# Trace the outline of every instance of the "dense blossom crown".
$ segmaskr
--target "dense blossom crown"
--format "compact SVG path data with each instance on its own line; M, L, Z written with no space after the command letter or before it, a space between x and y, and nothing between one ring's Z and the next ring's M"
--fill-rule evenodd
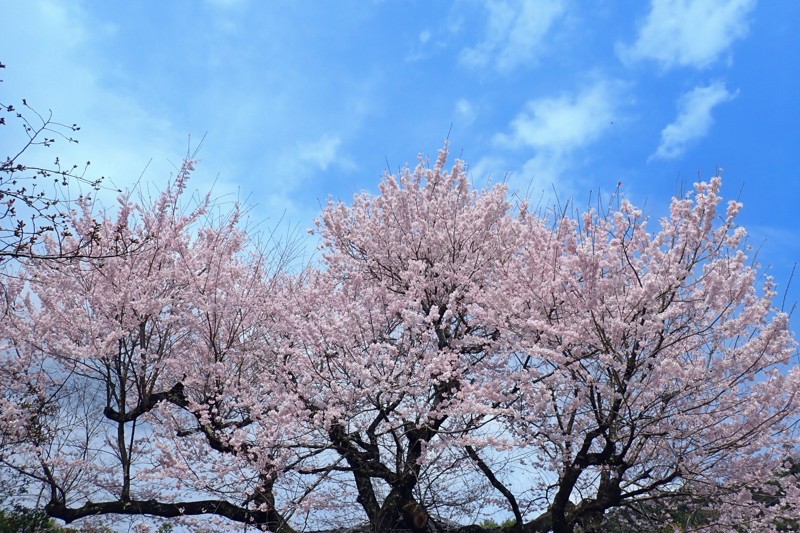
M672 201L669 214L656 225L627 200L573 217L546 218L511 206L504 185L475 191L460 160L447 170L446 146L431 167L427 160L384 177L377 195L358 194L350 205L330 201L316 224L323 239L321 267L280 273L241 225L241 209L221 214L206 197L189 209L183 199L194 163L187 160L173 184L152 202L138 202L123 194L117 213L94 214L88 201L70 217L74 239L91 239L100 255L80 261L27 262L4 279L3 290L9 304L0 326L0 466L28 476L51 494L46 511L67 521L133 512L180 519L212 512L232 522L281 531L288 517L352 523L368 519L373 530L436 519L436 512L473 513L501 504L529 529L568 532L606 527L614 510L628 509L658 525L676 524L676 507L702 522L679 525L737 530L773 530L799 519L800 484L794 460L800 379L788 316L774 307L775 286L748 257L744 231L735 221L742 204L730 201L723 210L719 178L696 184L692 193Z
M512 220L504 186L498 185L487 191L478 192L471 187L462 161L456 161L450 171L445 169L448 152L446 148L441 150L432 169L422 156L413 171L407 167L398 175L387 174L380 185L380 195L376 197L365 193L356 196L351 207L331 200L317 223L322 233L326 267L332 270L357 268L381 278L386 283L408 287L420 281L421 275L431 283L433 275L438 278L437 283L469 283L484 275L493 262L499 261L508 255L514 235Z

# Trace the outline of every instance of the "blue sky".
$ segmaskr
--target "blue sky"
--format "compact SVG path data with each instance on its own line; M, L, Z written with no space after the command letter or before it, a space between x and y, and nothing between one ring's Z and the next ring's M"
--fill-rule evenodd
M596 191L611 192L621 181L624 194L656 217L664 213L670 196L723 168L725 195L745 202L742 222L750 231L752 242L783 288L800 253L800 217L796 215L800 191L800 2L785 0L526 1L287 1L225 0L119 1L0 0L6 23L0 37L0 60L7 65L0 88L3 103L25 98L39 110L52 109L57 119L81 124L81 145L59 151L77 161L92 160L92 173L108 175L123 189L139 179L148 187L161 188L188 148L206 134L194 187L249 199L257 218L275 222L281 217L308 228L328 196L348 200L356 191L375 190L388 163L393 171L423 152L433 156L449 132L452 152L468 161L475 183L506 180L513 189L550 203L554 191L582 207ZM796 280L787 298L790 303L800 299L800 280Z

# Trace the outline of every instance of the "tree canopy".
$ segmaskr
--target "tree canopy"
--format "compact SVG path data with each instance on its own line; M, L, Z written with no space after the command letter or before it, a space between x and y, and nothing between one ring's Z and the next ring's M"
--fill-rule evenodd
M481 510L495 509L513 517L512 531L557 533L665 526L726 531L798 529L800 481L796 467L799 370L788 316L773 305L777 286L750 257L745 230L735 223L742 204L722 201L720 177L696 184L692 193L672 201L668 216L654 222L623 198L578 214L533 212L524 204L513 204L504 185L475 190L460 160L448 168L446 147L435 159L384 177L378 195L358 194L351 204L329 201L318 221L320 263L298 271L286 268L285 253L260 246L242 223L241 209L223 210L208 198L189 206L184 195L195 162L189 161L157 199L146 203L121 194L117 209L97 215L88 199L67 219L69 233L40 243L43 257L91 239L93 254L78 261L47 262L25 257L2 278L9 305L0 326L0 463L4 472L22 476L49 516L69 522L144 515L239 529L245 524L273 531L326 529L368 523L372 531L431 531L476 522Z

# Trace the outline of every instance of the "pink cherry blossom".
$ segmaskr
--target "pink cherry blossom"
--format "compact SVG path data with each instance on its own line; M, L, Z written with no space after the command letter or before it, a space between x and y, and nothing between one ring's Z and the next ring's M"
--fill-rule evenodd
M240 530L246 524L273 531L343 528L367 521L373 531L427 531L491 508L513 514L517 531L602 531L623 520L635 529L671 526L679 530L767 531L794 526L800 518L796 423L800 377L788 316L772 304L778 285L749 257L745 230L737 225L740 202L722 203L720 178L697 184L689 196L673 199L668 217L654 222L625 198L603 212L591 210L574 217L538 215L510 202L504 185L476 191L461 160L447 167L447 147L435 159L384 177L378 195L358 194L351 203L329 202L317 222L321 260L305 269L288 269L291 248L262 249L238 206L226 211L206 197L192 205L185 194L195 163L187 160L173 184L151 202L122 195L117 209L98 216L86 201L69 222L77 243L91 239L93 255L79 260L24 261L3 271L4 310L0 359L0 469L28 481L22 503L43 505L47 513L66 522L142 514L174 520L189 527Z

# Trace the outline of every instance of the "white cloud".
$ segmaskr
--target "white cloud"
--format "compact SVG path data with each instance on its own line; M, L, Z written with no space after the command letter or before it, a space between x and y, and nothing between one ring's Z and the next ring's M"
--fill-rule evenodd
M625 62L647 59L655 60L665 68L672 68L678 66L688 66L700 69L707 67L719 59L735 40L742 38L748 33L748 16L756 4L756 0L652 0L650 12L640 30L636 42L630 46L617 45L618 56Z
M510 132L496 134L493 139L495 146L510 149L533 149L533 153L521 164L511 178L511 186L525 193L538 194L543 191L549 202L550 187L555 183L559 183L559 189L572 192L570 180L565 179L574 165L573 156L574 152L600 139L605 132L611 128L614 121L621 119L619 115L626 86L622 82L605 79L596 81L580 92L530 100L510 124Z
M594 141L609 127L614 120L620 98L621 83L608 81L599 81L576 95L563 94L557 97L535 99L528 102L524 110L511 121L511 132L507 134L497 134L493 140L499 145L513 148L523 146L528 146L540 151L556 154L565 153Z
M355 165L352 160L345 156L340 155L339 150L341 143L341 139L337 136L332 136L326 133L321 136L318 140L312 142L298 143L298 156L301 161L309 163L315 168L326 172L331 165L346 169L353 169Z
M417 34L417 39L410 45L410 50L403 59L407 62L415 62L430 59L439 53L448 46L446 39L443 39L441 33L434 34L430 29L424 29Z
M460 98L455 105L455 113L456 119L459 123L458 126L466 126L472 123L477 116L477 110L474 104L465 98Z
M517 1L487 2L488 19L485 39L475 47L463 49L459 60L469 67L482 68L492 63L500 72L507 72L519 66L534 62L540 53L542 41L553 25L565 11L564 2L560 0Z
M527 197L539 194L541 190L547 192L548 185L552 187L554 184L559 183L559 189L563 191L565 190L564 178L567 173L571 163L565 158L546 153L539 153L525 162L519 172L519 177L516 181L522 184L526 179L525 188ZM552 203L548 200L548 204Z
M711 114L713 108L736 97L737 93L730 93L722 82L717 82L705 87L697 87L682 96L678 102L678 115L675 120L661 131L661 141L656 151L649 159L673 159L682 155L691 143L705 136L711 128L713 121Z

